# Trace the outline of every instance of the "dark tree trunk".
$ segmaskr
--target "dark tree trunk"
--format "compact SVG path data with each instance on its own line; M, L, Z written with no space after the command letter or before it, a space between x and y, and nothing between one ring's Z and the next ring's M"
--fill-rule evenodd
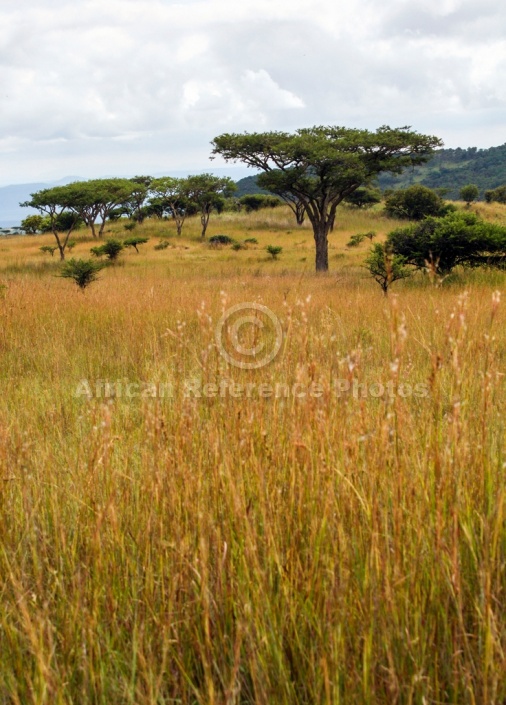
M316 272L327 272L329 267L328 266L328 226L323 222L313 223L314 236L316 248Z
M201 215L201 223L202 227L201 236L203 238L205 238L210 216L210 213L204 212Z

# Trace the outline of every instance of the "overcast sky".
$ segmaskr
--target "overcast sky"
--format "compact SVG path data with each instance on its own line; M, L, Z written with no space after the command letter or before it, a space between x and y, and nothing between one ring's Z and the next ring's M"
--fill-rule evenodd
M506 143L506 3L499 0L212 0L72 0L0 0L0 185L77 176L127 175L211 168L209 141L219 133L274 129L288 130L320 123L372 128L385 124L393 126L411 125L416 130L440 136L448 147L494 146Z

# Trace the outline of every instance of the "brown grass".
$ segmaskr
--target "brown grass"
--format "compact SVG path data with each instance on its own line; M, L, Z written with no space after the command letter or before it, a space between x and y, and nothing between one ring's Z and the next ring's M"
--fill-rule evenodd
M495 290L504 288L504 274L487 272L462 273L438 287L422 278L393 285L397 295L386 299L360 266L368 245L350 253L345 246L351 234L376 229L380 238L393 226L378 215L346 210L332 241L330 275L313 276L312 232L294 227L286 211L213 220L210 235L223 232L239 240L256 236L260 245L242 251L214 250L199 241L197 221L178 240L168 224L147 223L138 230L152 238L139 254L127 253L82 295L72 283L55 277L58 263L37 249L51 237L26 237L1 242L3 296L0 300L1 397L0 408L0 704L131 703L137 705L181 703L215 704L413 703L498 704L505 701L506 482L504 377L506 356L505 313ZM265 303L280 319L285 336L280 354L269 366L250 371L228 366L216 347L215 327L224 310L243 302ZM163 385L164 396L126 396L126 383ZM224 395L200 396L186 391L221 381ZM260 384L289 388L289 396L263 397ZM271 243L284 247L279 261L270 261L264 248ZM232 383L254 385L250 398L238 398ZM172 247L156 252L152 246L168 231ZM77 244L75 257L87 256L91 243ZM79 394L88 384L93 395Z

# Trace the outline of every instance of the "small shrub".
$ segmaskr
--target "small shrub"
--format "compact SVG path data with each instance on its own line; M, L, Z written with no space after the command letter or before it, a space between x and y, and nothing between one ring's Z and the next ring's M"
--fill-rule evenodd
M282 254L282 249L284 249L280 246L276 246L270 245L266 247L266 251L270 254L273 259L277 259L278 255Z
M154 246L154 250L156 250L158 251L167 249L169 246L169 241L165 240L160 240L160 242Z
M41 252L51 254L51 256L54 256L54 252L58 249L57 246L52 246L46 245L39 248Z
M148 242L149 238L137 236L138 237L127 238L129 239L124 240L123 245L128 248L134 248L139 254L138 245L144 244Z
M255 238L248 238L244 240L245 245L246 244L258 244L258 240Z
M234 240L228 236L223 234L213 236L209 239L209 243L211 247L217 247L221 245L233 245Z
M90 252L97 257L106 256L111 262L116 260L118 256L124 248L124 245L118 240L114 239L110 239L102 245L97 247L91 248Z
M123 225L124 229L128 231L132 231L137 227L137 223L135 222L130 222Z
M392 254L390 250L381 243L376 243L365 261L365 266L371 275L380 286L384 294L387 295L390 285L395 281L409 277L411 273L406 266L406 260L401 256Z
M245 245L242 244L238 242L236 242L232 244L231 248L232 250L237 251L246 249Z
M363 241L366 237L362 234L356 234L350 237L350 239L346 246L350 248L359 246Z
M99 277L96 276L100 270L105 266L103 263L95 262L92 260L72 259L64 264L59 275L59 277L73 279L78 286L83 290Z

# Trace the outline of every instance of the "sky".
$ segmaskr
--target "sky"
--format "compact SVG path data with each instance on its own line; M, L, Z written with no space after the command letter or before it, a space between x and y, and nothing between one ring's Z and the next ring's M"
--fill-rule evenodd
M446 147L490 147L506 143L506 3L495 0L195 0L21 0L2 0L0 8L0 185L56 180L71 175L84 178L210 170L225 163L209 160L212 138L224 132L291 130L314 125L337 125L375 129L381 125L404 126L443 138Z

